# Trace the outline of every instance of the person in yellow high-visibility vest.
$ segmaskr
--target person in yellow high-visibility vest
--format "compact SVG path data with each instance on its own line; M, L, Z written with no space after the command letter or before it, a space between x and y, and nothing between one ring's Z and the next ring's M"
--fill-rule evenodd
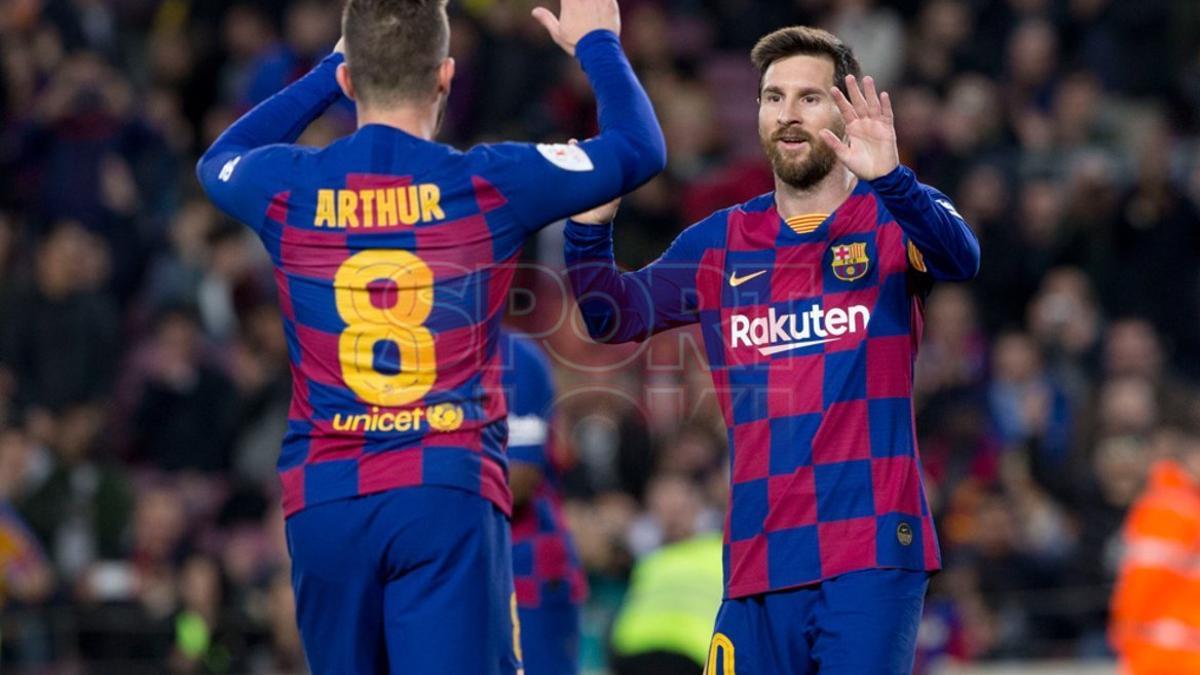
M709 658L709 645L713 626L723 593L722 558L722 535L718 532L695 534L689 527L688 531L668 533L677 539L639 560L633 570L629 591L613 627L611 642L614 675L701 675ZM659 478L659 487L672 486L691 491L698 507L697 489L683 478ZM678 522L696 522L694 518L673 519Z

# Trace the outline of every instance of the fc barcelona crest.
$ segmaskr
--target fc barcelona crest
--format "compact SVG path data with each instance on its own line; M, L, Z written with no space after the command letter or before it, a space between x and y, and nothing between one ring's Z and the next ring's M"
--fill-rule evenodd
M849 282L857 280L866 275L870 265L870 259L867 253L866 243L839 244L832 248L832 270L835 277L840 280Z

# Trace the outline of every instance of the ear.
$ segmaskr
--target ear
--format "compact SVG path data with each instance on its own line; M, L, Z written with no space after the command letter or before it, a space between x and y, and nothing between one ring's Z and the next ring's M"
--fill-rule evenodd
M337 67L335 75L336 81L343 92L350 100L356 100L355 92L348 65L344 62Z
M439 65L438 78L438 94L448 94L451 88L452 80L455 74L455 70L456 66L455 61L452 57L448 57Z

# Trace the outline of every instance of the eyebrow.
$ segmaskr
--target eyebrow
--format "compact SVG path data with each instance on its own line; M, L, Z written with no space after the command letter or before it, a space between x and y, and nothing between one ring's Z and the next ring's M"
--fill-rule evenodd
M813 94L823 94L827 93L826 91L816 87L804 87L798 92L801 97ZM770 85L763 88L760 95L764 95L770 93L783 95L784 91L779 87L774 85Z

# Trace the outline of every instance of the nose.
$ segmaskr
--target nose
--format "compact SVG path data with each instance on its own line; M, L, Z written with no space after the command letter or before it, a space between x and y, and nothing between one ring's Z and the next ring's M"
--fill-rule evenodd
M802 119L798 112L798 107L795 103L795 101L785 100L784 104L779 107L777 118L778 125L786 127L795 124L802 124Z

